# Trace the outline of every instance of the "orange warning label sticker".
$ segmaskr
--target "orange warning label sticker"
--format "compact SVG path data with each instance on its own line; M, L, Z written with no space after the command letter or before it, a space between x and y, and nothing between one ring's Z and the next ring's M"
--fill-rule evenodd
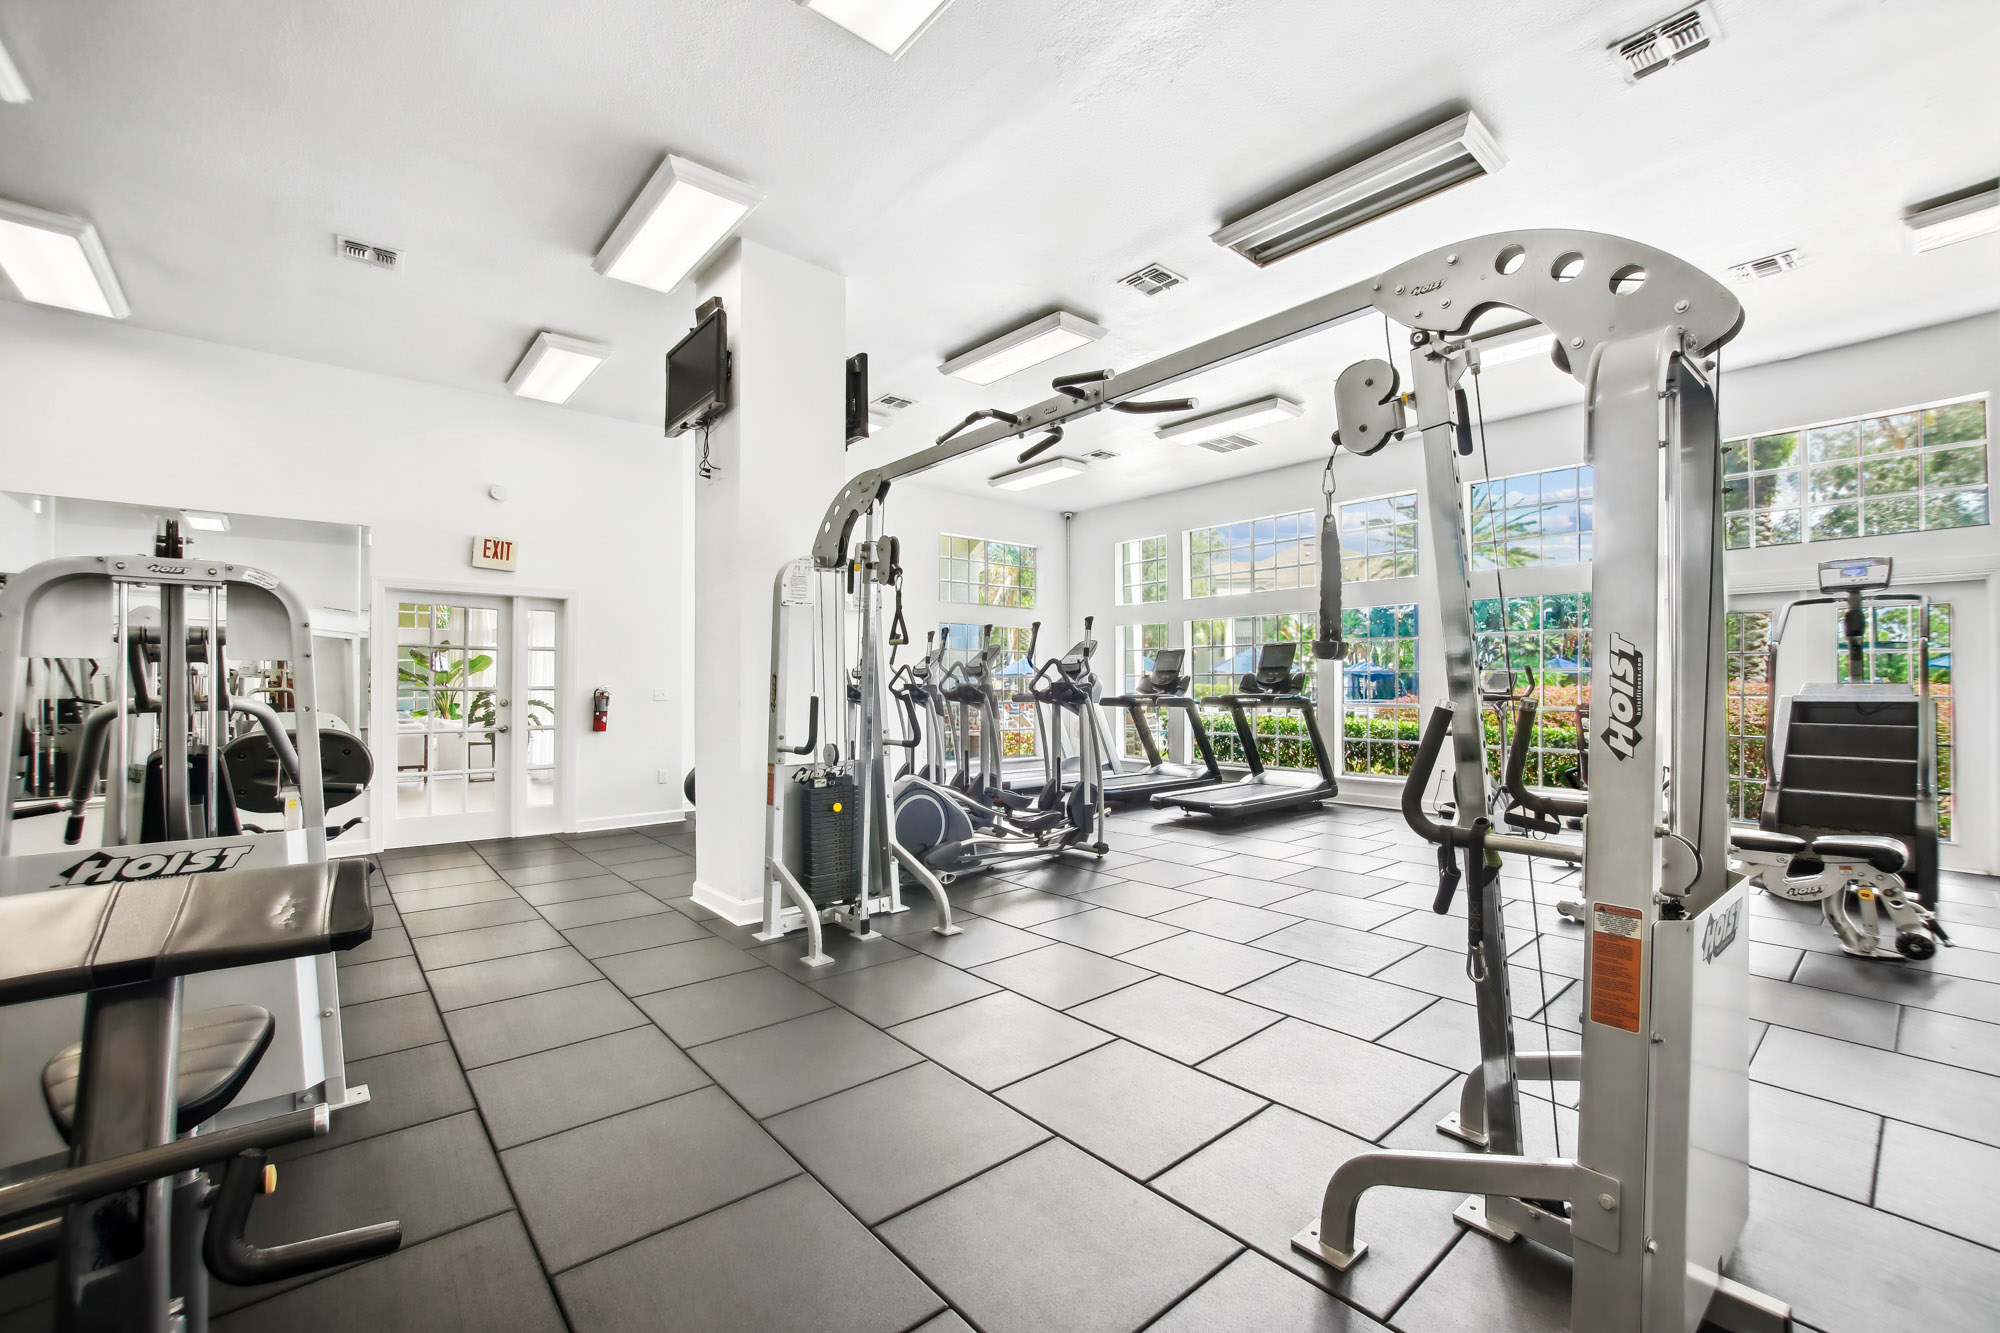
M1640 1031L1643 914L1636 909L1605 905L1593 905L1592 955L1588 1018L1595 1023L1633 1033Z
M775 806L775 764L767 764L767 806Z

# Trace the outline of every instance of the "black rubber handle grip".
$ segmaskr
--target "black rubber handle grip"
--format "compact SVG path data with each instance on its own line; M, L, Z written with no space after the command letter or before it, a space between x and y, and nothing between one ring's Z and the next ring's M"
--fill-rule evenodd
M1450 732L1455 712L1447 704L1434 706L1428 717L1411 772L1406 779L1401 796L1401 809L1407 824L1411 829L1429 842L1448 845L1453 842L1452 831L1429 817L1422 808L1422 797L1430 786L1439 755Z
M1059 424L1050 427L1047 435L1017 455L1017 463L1026 463L1048 450L1065 438L1063 429Z
M238 1286L258 1285L287 1279L394 1252L401 1245L402 1229L400 1222L388 1222L269 1248L252 1245L243 1235L250 1209L264 1177L267 1158L261 1150L251 1150L229 1160L214 1202L203 1245L203 1259L210 1273L219 1280Z
M1164 414L1191 411L1198 405L1197 400L1190 398L1162 400L1140 402L1134 401L1123 401L1109 405L1113 411L1130 414Z
M816 747L820 707L820 696L814 695L809 698L809 724L808 737L802 745L795 747L785 747L784 752L800 755L810 755Z
M1080 390L1080 386L1093 383L1101 383L1110 379L1113 371L1105 369L1056 377L1050 382L1053 389L1074 399L1083 400L1088 396Z
M937 438L936 443L942 444L982 420L991 419L1015 426L1021 425L1021 419L1015 414L999 409L989 409L977 410L970 414L962 421Z
M1503 789L1512 799L1525 808L1538 814L1553 817L1586 814L1588 807L1588 797L1563 793L1541 794L1530 789L1525 782L1525 769L1538 714L1538 705L1532 698L1520 702L1503 777Z

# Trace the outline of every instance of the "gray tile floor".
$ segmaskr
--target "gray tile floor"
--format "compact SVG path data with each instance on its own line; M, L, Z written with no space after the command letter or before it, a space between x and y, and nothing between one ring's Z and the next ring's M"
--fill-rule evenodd
M386 854L376 938L341 961L350 1070L376 1097L323 1140L295 1150L256 1225L266 1242L397 1215L410 1237L399 1254L282 1290L217 1291L218 1328L347 1330L953 1330L1285 1330L1534 1333L1568 1327L1566 1260L1460 1231L1443 1196L1384 1190L1360 1211L1371 1258L1341 1277L1290 1251L1334 1165L1374 1146L1450 1149L1434 1129L1477 1054L1455 923L1430 915L1432 856L1388 812L1340 807L1228 829L1153 810L1117 816L1105 865L1026 868L953 886L965 933L940 939L921 901L866 946L830 931L833 968L803 969L797 940L764 945L691 903L693 830L679 826ZM1735 1274L1793 1303L1803 1326L1824 1333L1985 1330L2000 1319L2000 881L1945 875L1945 917L1966 943L1921 966L1844 958L1810 909L1754 901L1752 1213ZM1580 932L1552 912L1553 879L1505 872L1521 1047L1564 1046L1579 1026ZM1574 1089L1524 1100L1531 1151L1574 1146ZM29 1274L0 1286L0 1333L47 1326Z

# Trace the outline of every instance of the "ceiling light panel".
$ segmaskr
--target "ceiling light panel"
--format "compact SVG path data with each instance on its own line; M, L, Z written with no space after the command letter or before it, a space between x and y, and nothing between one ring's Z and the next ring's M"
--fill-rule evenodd
M1104 337L1108 330L1072 314L1059 311L953 357L938 367L942 373L980 385L987 385Z
M1085 460L1063 456L1058 456L1004 472L989 478L989 485L999 489L1016 491L1029 489L1088 472L1089 465Z
M0 199L0 266L24 300L111 318L125 318L130 311L96 230L87 221Z
M801 4L844 28L892 58L899 58L947 7L951 0L798 0Z
M1922 253L2000 230L2000 183L1992 187L1950 202L1913 212L1904 219L1915 251Z
M565 403L610 355L611 349L604 345L541 331L507 381L509 390L517 395L557 404Z
M19 104L28 102L31 97L29 90L4 46L0 44L0 102Z
M594 266L601 275L670 293L733 234L742 221L763 199L763 194L743 183L670 153L658 168L598 254Z
M1450 187L1499 171L1507 160L1490 133L1473 113L1467 112L1214 232L1211 239L1263 266Z
M1183 443L1198 444L1265 425L1295 419L1304 413L1300 404L1279 396L1268 396L1180 420L1155 430L1157 438Z

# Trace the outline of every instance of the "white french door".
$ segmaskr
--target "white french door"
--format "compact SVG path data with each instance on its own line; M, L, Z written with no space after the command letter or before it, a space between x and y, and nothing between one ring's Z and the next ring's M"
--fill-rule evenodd
M387 596L395 633L381 636L389 660L378 659L379 698L393 702L379 732L395 755L394 786L387 803L385 846L496 838L552 831L560 826L561 601L533 598L395 590Z

